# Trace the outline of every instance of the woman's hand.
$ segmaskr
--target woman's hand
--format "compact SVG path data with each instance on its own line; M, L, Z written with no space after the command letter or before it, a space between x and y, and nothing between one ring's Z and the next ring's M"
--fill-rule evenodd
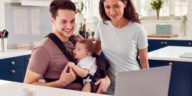
M106 93L111 82L108 76L104 77L106 78L102 78L98 80L98 81L94 84L99 85L98 89L96 93Z

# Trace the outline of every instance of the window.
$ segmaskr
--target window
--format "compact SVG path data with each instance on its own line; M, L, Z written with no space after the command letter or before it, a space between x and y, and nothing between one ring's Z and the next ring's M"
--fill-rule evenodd
M187 8L188 0L163 0L163 2L164 2L162 7L160 11L160 16L182 16L187 14ZM138 4L137 8L139 12L139 15L143 17L153 16L157 16L156 15L155 11L151 9L151 7L150 2L153 0L137 0L137 6Z

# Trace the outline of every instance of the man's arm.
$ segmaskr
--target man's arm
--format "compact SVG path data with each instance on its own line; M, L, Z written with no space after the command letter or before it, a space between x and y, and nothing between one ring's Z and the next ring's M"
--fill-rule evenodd
M67 73L68 66L67 68L66 66L60 77L60 79L52 82L39 82L39 80L41 77L41 75L32 71L28 69L27 69L24 81L24 83L39 85L45 86L56 87L63 87L67 85L73 81L75 80L75 75L73 71L72 70L71 68L69 71L69 73Z

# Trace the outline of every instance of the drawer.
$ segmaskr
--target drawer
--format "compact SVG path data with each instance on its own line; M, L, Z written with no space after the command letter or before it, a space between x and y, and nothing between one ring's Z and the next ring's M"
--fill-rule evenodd
M4 80L8 80L12 81L23 82L24 76L24 67L19 67L21 68L11 68L1 69L0 72L0 78Z
M23 66L25 62L24 60L24 56L19 56L21 57L15 57L11 58L3 59L0 60L0 69L14 68Z
M175 61L168 61L154 60L149 60L149 66L152 67L156 67L165 66L172 65L176 63Z
M148 50L149 52L163 47L170 46L188 46L192 47L192 40L153 40L149 39L148 41L149 45Z
M192 41L188 40L170 40L169 42L168 40L168 45L179 46L192 46Z

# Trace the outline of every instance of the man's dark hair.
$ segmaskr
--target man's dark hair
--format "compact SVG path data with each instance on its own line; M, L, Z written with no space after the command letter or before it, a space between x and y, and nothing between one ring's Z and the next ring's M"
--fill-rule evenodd
M75 12L76 10L75 4L71 1L69 0L53 0L50 5L49 11L50 11L52 17L55 18L56 18L57 14L57 11L60 9L66 9L71 10Z

